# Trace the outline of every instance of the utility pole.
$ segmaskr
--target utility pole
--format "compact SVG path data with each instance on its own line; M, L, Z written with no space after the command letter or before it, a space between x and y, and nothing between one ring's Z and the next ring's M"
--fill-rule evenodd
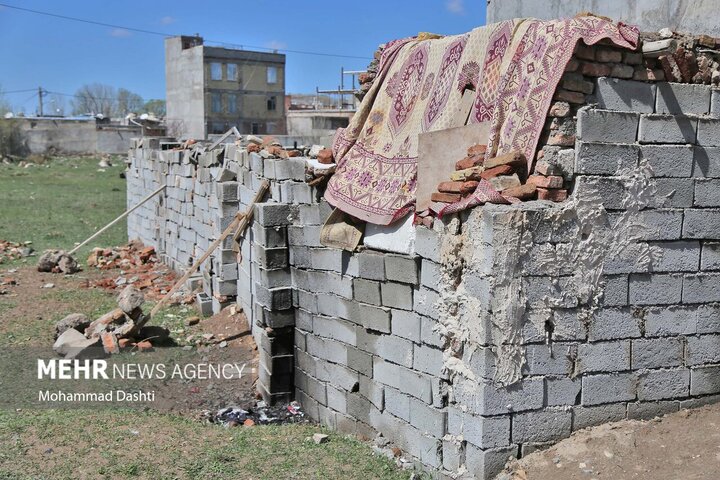
M44 91L43 91L42 87L38 87L39 107L39 116L42 117L43 115L43 95Z

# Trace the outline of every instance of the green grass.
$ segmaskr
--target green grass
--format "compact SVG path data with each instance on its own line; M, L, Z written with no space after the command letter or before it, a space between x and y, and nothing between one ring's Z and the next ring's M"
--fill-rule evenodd
M323 429L309 424L226 428L204 425L178 416L123 410L77 410L49 410L26 412L0 412L0 478L34 478L53 479L76 478L130 478L303 479L407 479L409 475L397 469L387 459L373 455L368 447L353 438L330 433L330 442L317 445L308 438Z
M113 167L98 172L98 158L91 157L77 158L60 157L43 164L34 165L28 168L22 168L15 165L0 165L0 239L16 242L33 241L32 247L38 252L52 248L72 249L75 243L84 240L124 211L126 207L126 184L118 175L125 169L120 157L112 159ZM93 247L121 245L127 242L126 226L124 222L119 222L90 245L78 252L76 258L83 262ZM33 264L37 261L36 256L9 263L13 265Z

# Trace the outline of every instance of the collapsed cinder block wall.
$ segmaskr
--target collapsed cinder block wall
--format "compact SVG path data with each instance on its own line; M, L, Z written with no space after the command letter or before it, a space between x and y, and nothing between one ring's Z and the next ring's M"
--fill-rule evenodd
M379 433L425 467L447 475L491 478L508 460L547 446L581 428L626 418L644 418L720 400L720 170L720 95L709 86L660 82L638 58L606 53L601 45L568 68L576 70L561 83L538 152L535 173L563 176L571 195L565 202L531 201L509 206L488 205L434 222L433 228L417 226L414 254L401 255L367 249L353 253L320 245L320 230L331 211L320 190L304 183L305 160L264 158L227 146L223 156L236 172L236 180L219 182L219 152L198 161L152 149L134 154L127 186L136 199L166 181L167 195L129 218L130 236L161 247L168 261L179 269L198 257L233 209L247 205L263 179L271 181L271 196L255 209L254 223L240 246L240 258L226 255L216 266L237 272L235 299L247 313L260 353L259 388L271 402L296 397L311 417L332 428L370 438ZM209 265L204 289L211 296L220 271ZM619 71L625 79L601 76Z

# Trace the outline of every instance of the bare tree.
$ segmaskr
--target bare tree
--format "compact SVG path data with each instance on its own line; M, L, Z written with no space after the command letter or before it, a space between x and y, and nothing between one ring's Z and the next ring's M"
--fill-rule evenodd
M12 106L8 100L7 99L3 91L2 87L0 87L0 116L4 115L5 113L12 112L13 110Z
M117 93L114 87L98 83L84 85L77 90L71 102L74 114L101 114L107 117L111 116L114 110L114 106L116 105Z
M145 112L154 114L156 116L161 118L165 117L166 113L166 104L165 100L159 99L151 99L146 102L144 106Z
M124 116L130 113L141 113L144 107L144 102L141 96L124 88L120 88L117 92L117 107L115 113L119 116Z
M61 95L57 94L51 94L46 102L46 114L52 115L63 116L65 115L66 107L67 102L65 97Z

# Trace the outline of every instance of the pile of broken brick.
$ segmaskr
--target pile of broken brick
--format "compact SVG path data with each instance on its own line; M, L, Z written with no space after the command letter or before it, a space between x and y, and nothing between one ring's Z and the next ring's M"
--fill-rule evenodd
M478 144L470 147L467 151L467 156L456 162L455 171L451 173L449 181L443 181L438 184L437 191L431 194L431 201L437 204L455 204L474 192L482 180L487 181L492 187L496 191L511 202L523 201L537 199L559 202L564 201L567 197L567 190L563 188L564 183L563 176L553 175L551 170L539 168L530 176L526 176L527 166L527 158L520 152L512 152L485 160L486 146Z
M10 261L30 256L35 252L31 246L32 242L30 241L18 243L2 240L0 240L0 264L6 261Z
M133 286L126 286L118 297L118 308L111 311L91 322L85 315L76 313L67 316L56 324L56 340L53 346L54 351L65 358L74 359L83 359L102 358L111 354L116 354L125 349L133 349L139 351L148 351L153 349L153 344L168 342L169 331L161 327L144 326L149 319L142 310L145 299L143 293Z
M174 285L177 275L166 265L158 261L154 246L145 246L139 242L132 242L125 246L104 249L100 248L93 249L87 260L87 266L106 271L120 269L120 275L98 279L89 279L80 285L84 288L100 288L109 292L119 291L129 285L133 286L144 293L145 297L150 300L157 300L164 296ZM189 304L195 301L191 291L185 294L180 293L169 300L169 304Z
M333 154L331 149L325 148L321 145L313 145L309 147L285 148L272 136L260 137L253 135L249 135L244 138L243 145L245 149L248 153L256 153L264 159L273 159L278 160L296 157L303 157L316 160L318 164L317 168L313 166L311 161L306 167L306 182L313 186L317 185L328 179L335 171ZM330 167L325 167L325 165L333 165Z

